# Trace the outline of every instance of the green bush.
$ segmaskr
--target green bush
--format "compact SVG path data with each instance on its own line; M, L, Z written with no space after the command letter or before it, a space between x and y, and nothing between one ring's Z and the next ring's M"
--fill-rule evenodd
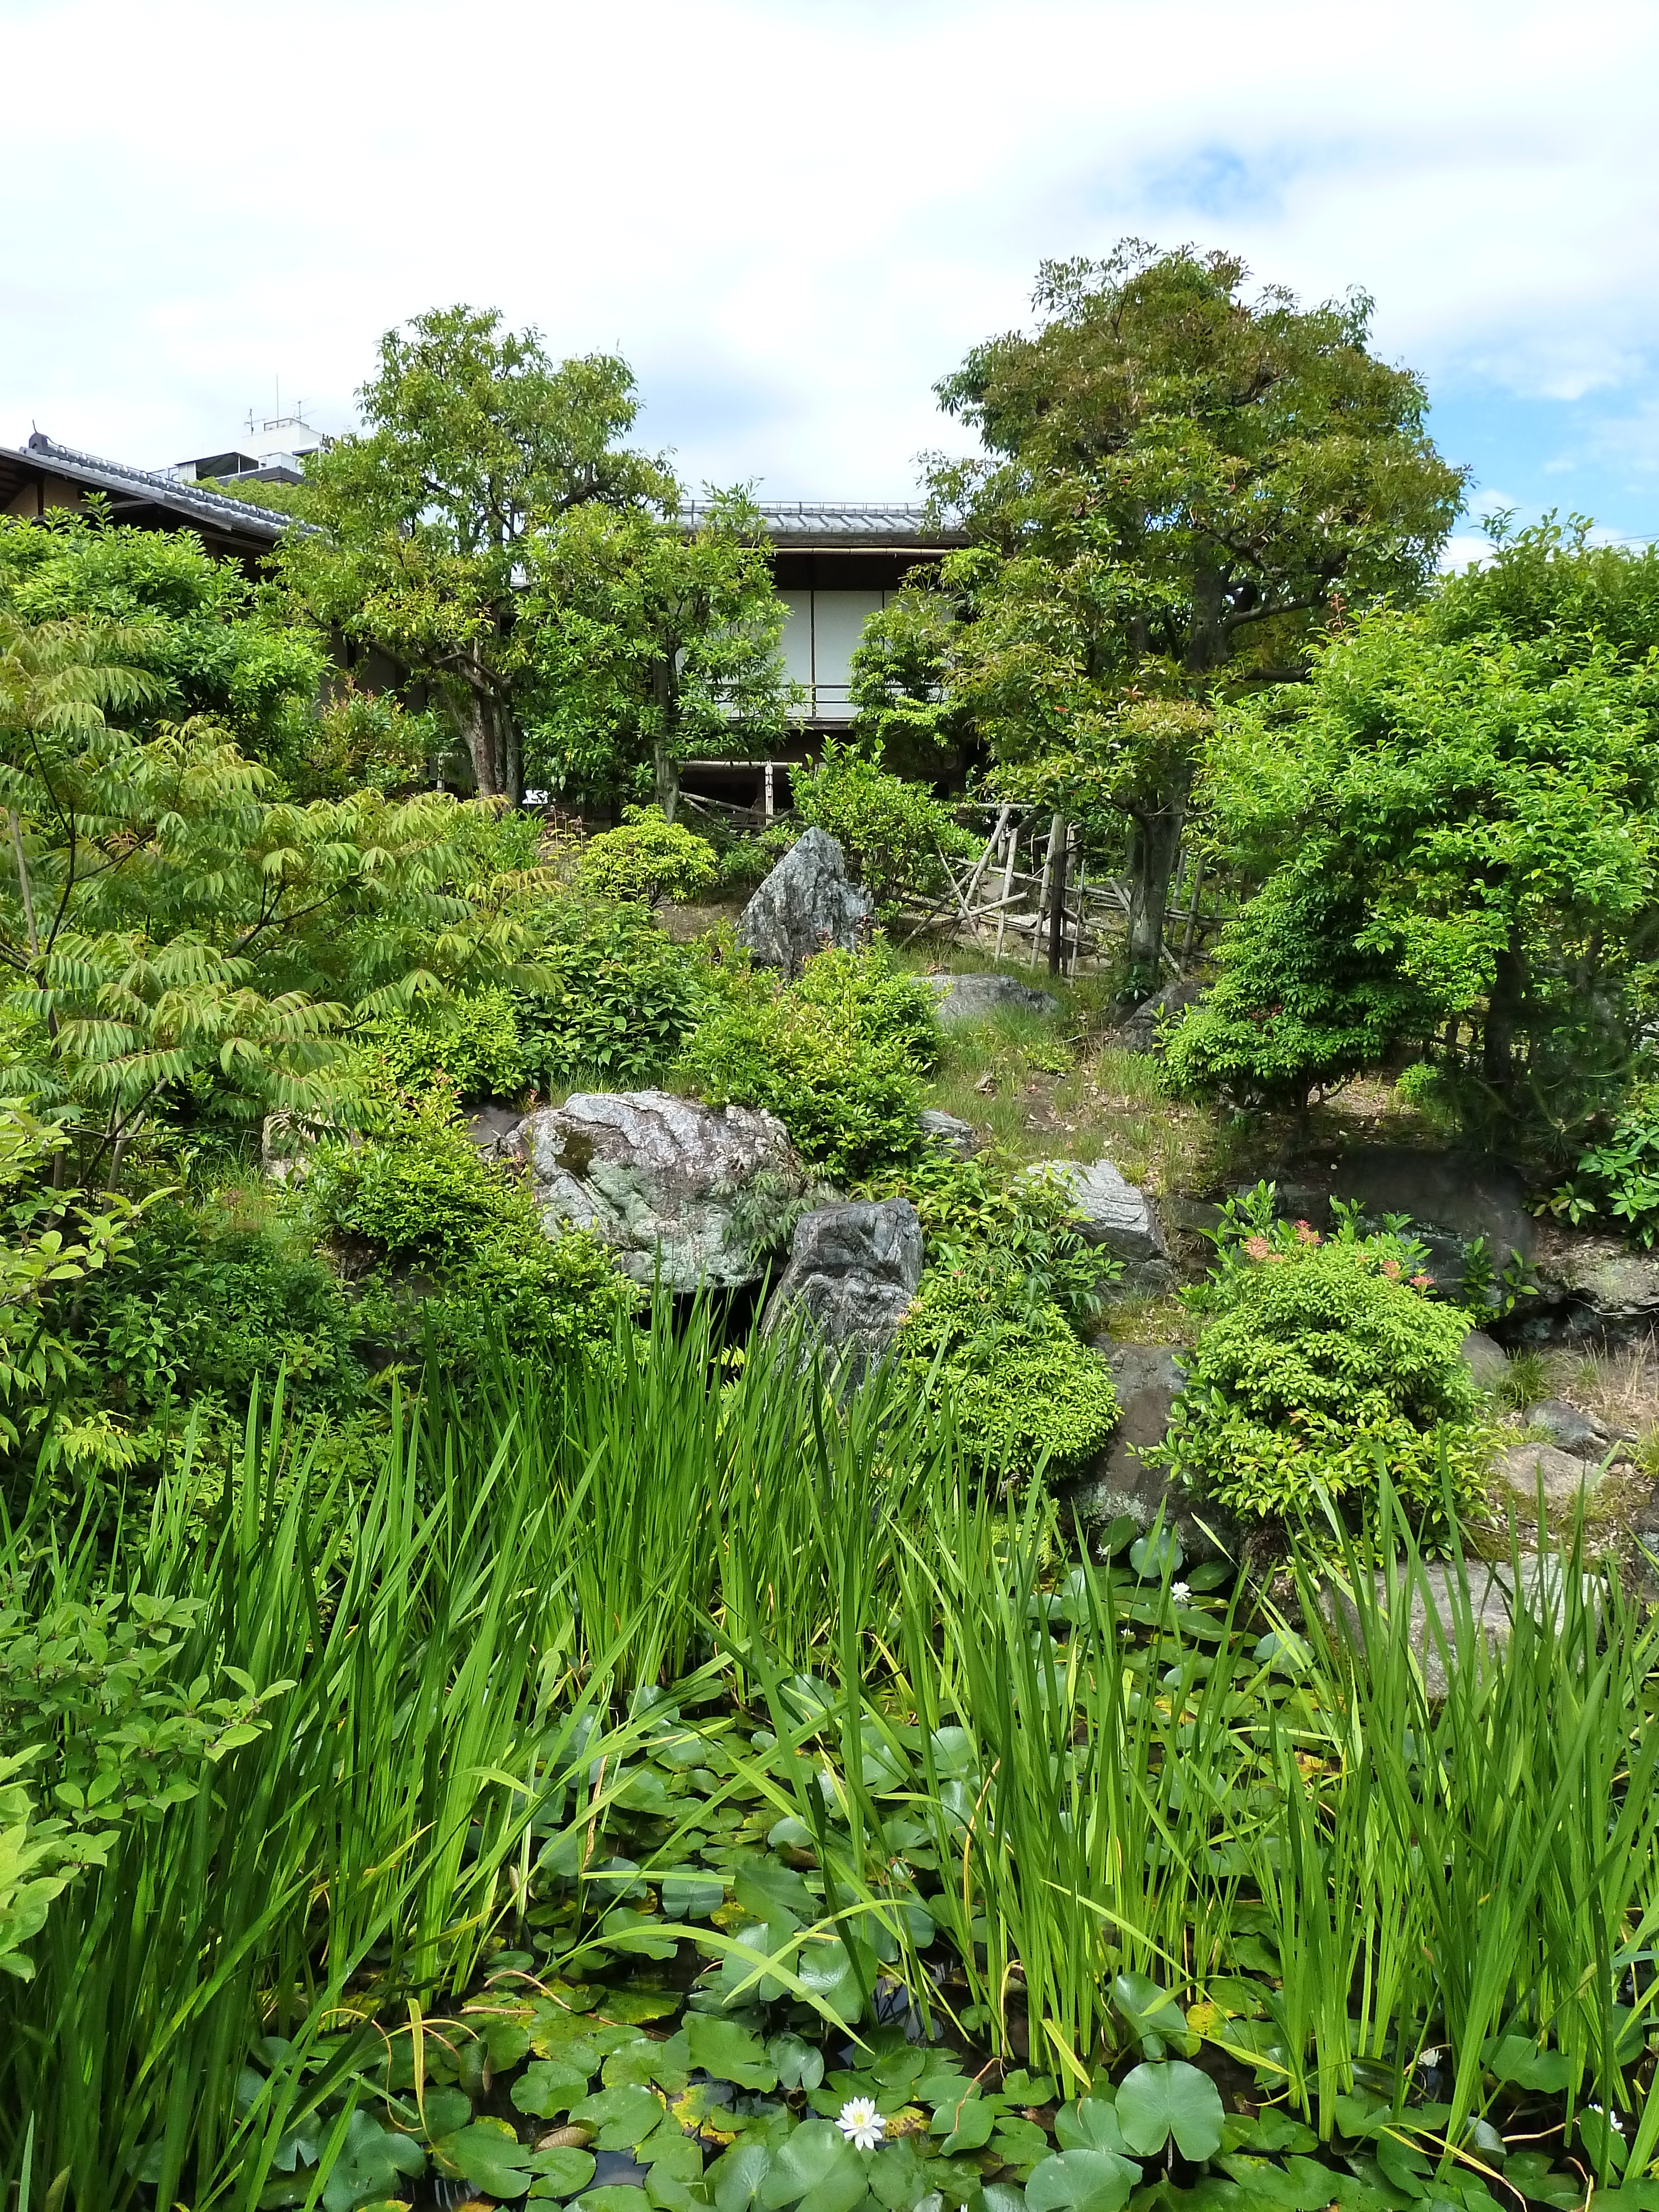
M949 808L940 803L926 786L884 771L879 745L866 753L830 739L814 769L791 774L795 812L805 825L821 827L842 844L854 872L875 898L879 910L890 911L907 895L927 895L945 887L941 855L967 856L980 849L979 841L957 823Z
M439 1076L447 1079L463 1103L475 1103L493 1098L512 1098L526 1088L529 1077L512 994L498 987L425 1012L386 1017L359 1028L357 1038L381 1056L392 1079L402 1090L423 1091Z
M682 903L720 881L720 864L712 845L682 824L665 822L659 812L630 807L623 826L595 836L584 846L577 872L578 888L606 898L641 902L651 907L665 897Z
M859 1194L878 1199L901 1195L914 1204L921 1220L927 1262L947 1271L973 1268L992 1255L1019 1270L1044 1298L1058 1304L1073 1327L1085 1328L1098 1316L1105 1286L1121 1273L1121 1265L1080 1234L1078 1214L1063 1188L1051 1181L1033 1177L1020 1163L989 1148L964 1161L934 1144L922 1148L905 1165L868 1181Z
M307 1199L320 1227L365 1250L371 1260L434 1274L416 1300L400 1299L382 1285L375 1307L379 1333L392 1349L413 1357L424 1347L447 1366L466 1366L485 1334L499 1333L514 1350L555 1357L578 1348L601 1352L611 1346L617 1322L635 1310L641 1296L595 1240L577 1231L548 1241L528 1191L508 1170L483 1158L459 1124L452 1097L436 1085L425 1097L404 1100L399 1121L386 1139L356 1147L334 1146L323 1152L306 1185Z
M1605 1133L1580 1151L1574 1174L1553 1192L1550 1211L1576 1225L1593 1218L1618 1224L1625 1235L1648 1249L1659 1236L1659 1091L1644 1087Z
M768 971L733 967L720 975L720 992L684 1050L680 1071L712 1105L733 1103L765 1109L779 1117L804 1161L843 1182L908 1157L916 1150L923 1075L937 1054L937 1027L931 1000L921 985L879 947L865 956L830 950L808 960L799 976L787 984Z
M996 1475L1029 1473L1043 1463L1060 1468L1085 1461L1103 1445L1120 1413L1118 1400L1104 1363L1079 1342L1061 1310L1020 1269L993 1256L979 1266L928 1268L897 1335L900 1369L914 1385L949 1407L964 1445L975 1460Z
M697 955L676 944L637 907L594 906L564 899L539 916L543 940L534 963L546 980L535 986L514 986L511 994L526 1079L545 1092L589 1082L616 1088L635 1087L664 1073L696 1022L702 1001Z
M1382 1058L1400 1035L1422 1032L1433 1018L1437 1006L1405 977L1391 956L1367 950L1358 940L1369 917L1362 903L1341 884L1289 868L1273 878L1223 929L1218 948L1218 974L1212 990L1168 1035L1165 1056L1167 1080L1177 1093L1204 1097L1227 1092L1241 1103L1302 1108L1313 1091L1328 1089Z
M1244 1205L1231 1201L1219 1232L1218 1267L1194 1301L1207 1316L1165 1444L1154 1455L1186 1480L1248 1520L1318 1516L1320 1492L1336 1504L1364 1505L1385 1466L1405 1508L1430 1535L1445 1533L1443 1457L1455 1511L1478 1500L1490 1440L1477 1417L1479 1391L1458 1351L1469 1320L1458 1308L1431 1302L1422 1249L1400 1235L1363 1236L1344 1209L1331 1237L1273 1220L1273 1187L1262 1184Z

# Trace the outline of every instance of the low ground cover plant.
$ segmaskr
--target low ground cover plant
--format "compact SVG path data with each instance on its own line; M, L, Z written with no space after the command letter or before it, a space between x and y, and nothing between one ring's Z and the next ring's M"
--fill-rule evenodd
M1382 1472L1421 1527L1448 1540L1461 1511L1476 1507L1491 1440L1478 1414L1479 1391L1458 1351L1469 1323L1462 1310L1431 1300L1423 1249L1401 1233L1362 1234L1352 1210L1339 1207L1331 1235L1274 1218L1273 1186L1261 1183L1247 1200L1230 1200L1217 1233L1218 1266L1193 1298L1204 1323L1160 1459L1183 1480L1252 1522L1316 1516L1324 1502L1351 1513L1375 1497Z

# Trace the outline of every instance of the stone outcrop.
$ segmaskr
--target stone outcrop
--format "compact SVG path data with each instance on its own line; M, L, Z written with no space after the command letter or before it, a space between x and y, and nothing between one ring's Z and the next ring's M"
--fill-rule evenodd
M1460 1567L1455 1560L1423 1563L1419 1572L1408 1575L1403 1561L1395 1568L1394 1604L1407 1612L1406 1635L1421 1668L1428 1696L1437 1699L1446 1696L1450 1669L1459 1659L1459 1623L1467 1605L1472 1630L1496 1652L1508 1644L1518 1609L1540 1620L1549 1614L1559 1623L1565 1615L1566 1591L1564 1566L1559 1557L1523 1553L1519 1556L1519 1575L1511 1561L1488 1562L1470 1557ZM1349 1593L1329 1582L1318 1593L1319 1607L1331 1623L1345 1619L1348 1638L1364 1653L1358 1610ZM1374 1589L1386 1609L1389 1601L1387 1579L1380 1570L1374 1575ZM1585 1576L1580 1587L1586 1602L1594 1600L1593 1580Z
M1454 1291L1462 1284L1476 1240L1484 1240L1486 1259L1499 1272L1513 1257L1530 1261L1535 1244L1535 1225L1525 1206L1525 1184L1514 1170L1488 1155L1462 1151L1378 1145L1352 1146L1336 1167L1331 1183L1331 1196L1359 1204L1364 1218L1374 1225L1387 1213L1409 1216L1412 1234L1429 1249L1428 1272L1438 1287Z
M964 1159L983 1149L983 1141L969 1123L941 1109L927 1109L918 1115L918 1125L924 1137Z
M1158 1044L1161 1030L1202 998L1207 987L1197 979L1185 978L1172 982L1134 1007L1114 1033L1112 1042L1122 1048L1143 1053L1152 1052Z
M1500 1386L1508 1370L1509 1362L1504 1349L1489 1335L1480 1329L1470 1329L1459 1346L1460 1356L1469 1369L1476 1383L1482 1390L1493 1391Z
M880 1202L848 1202L804 1212L794 1227L789 1262L767 1305L762 1328L769 1334L799 1316L808 1334L838 1363L860 1372L884 1356L920 1283L923 1263L923 1243L919 1216L908 1200L893 1199Z
M1173 1288L1176 1279L1163 1227L1150 1194L1127 1182L1109 1161L1086 1164L1067 1161L1039 1162L1025 1172L1032 1178L1048 1178L1060 1187L1079 1217L1079 1229L1085 1240L1123 1263L1123 1274L1111 1288L1116 1296L1158 1296Z
M661 1091L573 1095L562 1107L532 1112L518 1125L512 1152L523 1167L550 1237L572 1228L589 1228L616 1249L624 1271L645 1285L659 1276L664 1286L678 1292L757 1281L762 1264L744 1243L730 1236L735 1200L746 1185L763 1171L800 1188L801 1172L781 1124L769 1113L735 1106L717 1109Z
M1600 1466L1545 1441L1520 1443L1498 1454L1493 1467L1497 1477L1514 1497L1518 1508L1536 1508L1541 1485L1544 1505L1551 1514L1571 1514L1582 1497L1588 1502L1605 1479Z
M1094 1344L1112 1375L1121 1409L1119 1421L1104 1454L1093 1468L1068 1485L1064 1496L1075 1524L1085 1539L1098 1542L1115 1524L1128 1521L1143 1534L1159 1520L1177 1534L1188 1559L1237 1556L1243 1533L1224 1509L1192 1495L1161 1468L1146 1464L1142 1455L1164 1441L1183 1381L1177 1357L1169 1346L1133 1344L1100 1337Z
M1536 1296L1525 1300L1514 1316L1513 1333L1528 1341L1617 1343L1659 1328L1659 1253L1634 1250L1616 1237L1549 1224L1540 1226L1533 1257Z
M871 896L850 879L842 848L826 831L811 827L762 882L745 907L738 925L737 939L759 964L775 967L793 977L806 959L829 946L852 951L866 940L875 908Z
M1007 1012L1048 1016L1059 1012L1059 1002L1052 994L1005 975L983 974L928 975L920 979L938 998L938 1019L947 1027L987 1019Z

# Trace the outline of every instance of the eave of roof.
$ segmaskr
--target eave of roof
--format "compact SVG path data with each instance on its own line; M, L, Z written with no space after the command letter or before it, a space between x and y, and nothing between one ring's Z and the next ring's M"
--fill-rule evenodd
M1 459L62 477L85 489L106 492L115 500L156 507L233 538L252 538L268 547L295 523L293 517L194 485L182 485L164 473L143 470L64 447L37 430L24 448L3 450Z

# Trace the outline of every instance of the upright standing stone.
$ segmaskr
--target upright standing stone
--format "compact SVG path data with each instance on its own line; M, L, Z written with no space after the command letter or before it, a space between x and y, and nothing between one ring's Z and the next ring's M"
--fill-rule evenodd
M850 879L842 846L822 829L811 827L763 881L746 906L738 925L738 940L759 964L780 968L787 976L794 975L807 958L828 947L854 951L867 935L875 912L872 896Z
M862 1367L884 1356L920 1283L924 1261L920 1218L908 1200L837 1204L804 1213L795 1225L789 1263L767 1306L763 1328L769 1334L799 1311L810 1331L827 1350Z

